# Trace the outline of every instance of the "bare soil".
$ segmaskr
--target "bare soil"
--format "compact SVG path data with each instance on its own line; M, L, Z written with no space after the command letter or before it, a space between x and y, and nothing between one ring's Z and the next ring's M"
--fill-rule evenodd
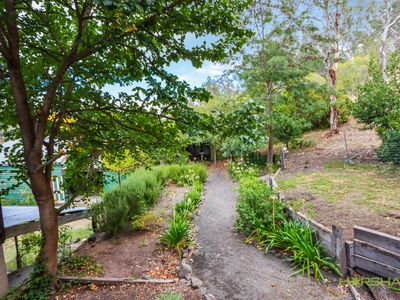
M307 202L312 203L316 213L314 219L328 227L334 224L343 228L347 239L351 239L353 235L352 229L355 224L391 234L400 236L400 212L394 198L384 202L384 199L379 199L380 193L387 193L391 186L396 186L396 181L391 174L379 174L377 180L371 180L371 172L365 170L365 176L357 179L350 186L348 181L352 179L351 170L348 174L344 173L341 181L340 173L335 174L336 178L332 178L330 184L335 187L335 191L330 190L325 192L321 189L317 191L310 189L310 183L305 182L283 191L285 198L290 199L303 199ZM312 139L317 143L314 147L290 152L287 156L286 165L286 170L280 173L278 180L292 179L301 176L305 180L317 173L330 172L324 168L324 164L330 161L341 160L346 160L347 156L344 138L344 134L346 134L349 157L353 162L362 163L370 163L381 165L376 159L375 150L380 144L380 140L374 130L365 128L351 119L348 124L341 126L339 135L329 136L327 129L307 134L303 139ZM375 199L365 199L365 192L362 185L373 185ZM328 196L334 193L340 195L336 201L332 201ZM342 188L341 183L347 184L347 192Z
M300 187L299 189L289 190L284 192L285 197L289 200L302 199L312 203L316 213L313 219L322 224L328 227L335 225L344 229L344 235L346 239L351 240L353 237L353 226L358 225L397 236L400 236L400 218L396 215L386 214L382 214L369 208L369 207L357 204L351 201L340 201L340 203L335 203L329 202L308 192L302 192Z
M89 255L95 258L95 261L103 266L103 272L102 277L127 278L142 278L143 276L157 279L176 278L176 268L179 264L180 260L176 252L164 249L159 243L159 238L163 231L166 227L168 218L171 216L175 203L182 200L184 193L189 189L185 187L169 186L163 191L160 198L153 211L165 220L160 226L151 231L135 232L127 232L114 239L105 239L91 243L85 243L76 253L80 255ZM128 284L112 286L104 286L88 285L74 286L65 294L57 296L60 299L156 299L160 293L170 291L176 291L183 295L185 299L191 299L196 300L201 298L199 291L195 290L181 282L169 284Z
M311 140L315 142L315 146L304 149L291 151L287 155L285 164L286 170L282 174L283 177L289 177L300 172L314 171L321 170L324 163L334 160L344 160L349 159L354 162L372 162L376 161L376 156L375 149L379 147L381 143L380 139L374 129L367 129L364 125L357 123L354 119L350 118L348 123L341 125L339 129L341 133L334 135L330 135L328 130L319 130L308 133L303 136L303 140ZM346 149L345 136L347 141L347 152Z

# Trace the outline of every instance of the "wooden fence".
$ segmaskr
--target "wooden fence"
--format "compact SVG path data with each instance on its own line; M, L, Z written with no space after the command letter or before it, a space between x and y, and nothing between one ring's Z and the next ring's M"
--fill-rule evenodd
M339 266L343 276L355 270L362 274L370 276L379 276L392 279L400 279L400 238L395 236L359 226L353 226L354 237L352 241L345 241L343 235L343 229L333 225L331 229L313 220L298 212L293 211L289 206L287 213L291 219L298 221L311 228L315 231L315 236L316 240L320 241L327 254L334 258ZM278 186L275 180L275 176L270 176L268 182L272 189L277 189ZM278 190L279 199L283 201L283 196Z
M400 238L373 230L359 226L354 226L353 230L354 234L354 238L352 242L347 242L348 256L348 264L350 269L354 269L360 271L362 274L365 271L390 279L400 278Z

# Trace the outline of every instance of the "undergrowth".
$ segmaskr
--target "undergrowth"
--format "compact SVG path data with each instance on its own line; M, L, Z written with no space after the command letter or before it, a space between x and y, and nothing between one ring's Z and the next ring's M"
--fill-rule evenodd
M194 182L192 187L189 191L185 193L183 201L176 203L173 217L170 221L167 229L162 236L161 239L162 244L163 244L169 248L174 249L180 254L181 254L183 248L191 244L192 237L191 234L191 221L195 210L198 206L201 200L203 189L203 182L198 180Z
M272 248L277 248L289 253L291 260L298 269L293 274L300 273L309 277L313 276L315 280L325 280L322 271L323 268L332 270L341 277L341 272L330 257L326 255L319 241L315 241L313 237L314 233L312 229L298 222L290 221L285 221L282 225L270 234L268 238L269 242L267 249Z
M340 275L340 271L333 261L324 251L320 243L316 240L312 229L300 223L288 221L288 216L285 212L285 206L284 202L278 200L276 193L265 183L261 181L258 177L250 175L245 175L240 178L239 185L239 197L236 208L238 215L235 226L237 230L245 234L247 243L255 242L258 248L265 249L276 248L289 254L291 260L297 269L293 274L301 273L309 277L313 276L315 280L325 280L322 270L329 269ZM307 204L302 203L293 203L299 206L303 207ZM312 208L308 207L311 212Z
M196 182L205 180L207 175L206 167L202 164L189 164L185 165L163 165L154 167L149 169L143 168L138 169L119 185L116 185L108 191L104 193L101 201L93 205L91 209L91 214L94 220L98 225L100 230L106 232L111 236L115 236L123 231L127 229L132 219L136 219L150 209L156 202L164 185L168 182L173 182L179 185L192 185Z

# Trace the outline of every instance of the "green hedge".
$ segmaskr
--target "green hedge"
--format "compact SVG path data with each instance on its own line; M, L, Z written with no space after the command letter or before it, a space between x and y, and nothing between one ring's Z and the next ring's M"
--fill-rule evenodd
M380 147L379 147L377 151L379 161L380 160L386 162L391 162L397 165L400 165L400 130L388 130L382 134L382 143Z
M167 165L157 166L149 169L141 168L130 175L120 186L116 185L108 191L103 194L101 202L94 204L91 209L91 214L93 219L98 225L100 230L108 233L109 235L114 236L126 229L128 226L132 217L139 215L143 213L154 205L158 199L161 191L166 182L171 181L179 185L192 185L194 181L205 180L207 176L207 171L205 166L201 164L189 164L185 165Z

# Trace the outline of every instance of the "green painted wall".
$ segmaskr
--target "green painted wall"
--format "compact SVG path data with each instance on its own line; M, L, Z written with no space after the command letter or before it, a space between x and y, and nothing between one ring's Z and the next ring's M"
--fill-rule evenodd
M0 166L0 189L6 188L12 186L18 182L13 178L14 173L14 169L12 167L4 166ZM62 172L63 166L57 165L53 169L53 175L54 179L53 182L55 193L55 198L60 201L65 200L65 194L60 187L62 179ZM10 190L8 194L1 197L7 200L15 199L19 201L25 199L27 193L30 193L30 189L25 183L21 183L20 185Z

